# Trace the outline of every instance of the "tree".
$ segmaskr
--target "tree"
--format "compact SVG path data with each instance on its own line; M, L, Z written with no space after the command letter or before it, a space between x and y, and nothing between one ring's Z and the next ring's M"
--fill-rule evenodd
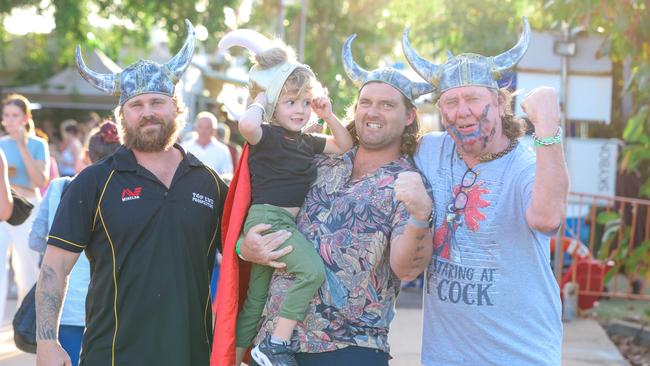
M352 45L355 58L360 65L368 70L398 62L405 62L401 52L401 37L406 25L411 25L411 41L424 57L444 61L447 49L456 52L474 52L490 55L504 52L517 41L521 27L521 15L529 15L529 19L536 20L541 12L541 3L536 1L459 0L453 2L438 0L429 1L411 0L361 0L357 1L334 0L330 1L309 1L306 37L306 49L304 61L312 67L321 81L329 88L337 113L342 113L344 107L350 104L356 95L356 90L344 74L341 62L341 46L350 34L356 33L357 37ZM253 11L253 15L248 23L243 25L269 35L277 28L277 15L279 11L279 1L260 1ZM291 45L297 45L299 34L300 1L286 5L286 42Z
M607 38L600 51L601 57L610 57L621 69L624 63L629 62L631 71L629 79L621 81L619 89L622 94L630 94L633 99L632 113L627 119L619 118L619 129L616 133L617 137L622 137L626 143L622 164L627 170L639 174L645 181L639 192L641 196L650 198L650 9L647 1L637 0L621 0L581 1L560 0L548 2L546 8L553 19L563 19L574 25L583 25L588 31L602 33ZM617 100L624 95L616 95Z
M120 59L122 49L129 48L140 52L127 52L123 64L131 63L138 57L144 57L148 53L151 31L155 24L167 30L172 52L179 49L185 37L184 19L188 18L196 25L202 25L207 27L209 38L217 38L225 28L223 10L224 6L232 4L234 0L211 1L209 8L204 5L209 3L204 0L175 1L171 0L125 0L118 2L106 0L53 0L49 3L36 0L5 0L0 3L0 21L7 17L15 7L36 6L40 12L53 7L56 27L50 35L32 34L23 37L23 41L28 44L25 60L12 84L23 84L38 82L73 63L75 46L79 43L83 47L95 47L100 49L113 59ZM19 52L11 48L15 43L5 29L0 27L0 54L6 57L12 57ZM113 22L111 27L103 28L89 22L89 14L96 14ZM0 68L7 63L0 56Z

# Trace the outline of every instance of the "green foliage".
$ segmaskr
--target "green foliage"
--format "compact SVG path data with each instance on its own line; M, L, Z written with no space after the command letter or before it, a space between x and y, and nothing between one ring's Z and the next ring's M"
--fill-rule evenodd
M596 222L600 225L604 225L604 228L601 240L601 245L597 254L597 258L604 262L610 260L614 260L614 266L605 276L605 282L607 282L617 273L622 269L627 273L638 273L639 276L644 277L648 270L650 262L650 239L644 241L638 244L633 243L630 246L630 241L631 227L623 221L620 214L616 212L600 212L597 217Z
M309 1L307 19L305 62L314 69L319 79L329 90L336 113L342 116L345 107L350 105L356 97L357 89L344 74L340 58L341 46L348 36L354 33L358 35L352 46L355 59L362 67L369 70L382 66L391 66L396 62L405 64L400 45L403 32L406 26L411 26L411 41L424 58L435 59L445 55L448 49L456 53L467 52L478 52L491 55L503 52L516 43L521 27L521 16L526 15L533 21L542 10L539 1L465 0L450 1L436 0L421 1L417 0L333 0L329 1ZM268 35L276 34L280 1L260 1L254 8L250 21L240 26L254 29ZM301 1L296 1L286 7L285 27L287 44L298 47Z
M396 29L392 32L384 33L388 23L383 23L382 11L390 2L386 0L360 0L356 1L340 0L330 1L309 1L307 16L307 28L305 34L305 53L302 61L310 65L323 85L329 90L335 112L340 116L344 115L346 107L353 103L358 91L344 74L340 56L343 42L351 33L356 33L357 37L353 44L353 54L361 66L367 69L373 69L379 66L381 57L393 54L393 49L399 39L400 30ZM264 1L254 8L250 22L241 26L254 29L270 36L276 34L279 9L279 1ZM293 5L287 5L285 21L286 42L297 50L299 41L300 23L300 2L296 1ZM387 34L395 34L397 37L387 37Z
M200 9L196 3L207 3L201 0L176 1L172 0L125 0L117 2L110 0L52 0L48 3L37 0L0 0L0 21L10 14L13 8L19 7L36 6L40 12L49 8L53 8L56 27L50 35L24 35L21 41L26 42L25 62L21 62L21 68L14 79L12 84L25 84L43 81L47 77L71 64L74 59L74 51L77 44L90 48L95 47L100 49L113 59L117 59L124 53L130 58L123 60L122 64L127 64L149 53L151 29L157 25L168 31L172 53L179 49L185 37L184 19L190 19L195 26L202 25L208 29L209 37L215 38L225 29L223 7L231 4L236 0L209 1L209 9ZM4 55L14 54L14 50L10 49L11 39L4 29L0 26L0 68L7 64L3 61ZM89 14L96 14L112 21L113 25L107 28L89 22ZM135 52L122 52L130 48Z
M629 62L632 71L629 79L625 80L623 93L633 96L633 113L628 119L622 135L627 144L622 159L625 169L639 173L646 179L646 183L641 191L641 195L650 198L650 124L650 116L648 110L650 103L650 10L648 1L638 0L603 0L599 1L587 0L554 0L547 3L546 9L553 19L563 19L574 25L581 25L591 32L601 31L607 40L600 51L601 55L610 57L613 61L618 63Z
M418 0L391 1L391 12L402 26L411 26L410 37L413 45L420 51L421 55L430 59L438 56L440 61L444 61L448 50L455 54L469 52L487 55L496 55L512 47L518 38L521 30L521 16L527 16L529 20L535 26L541 10L538 2L530 1L459 0L452 2L440 0L423 2ZM394 36L401 41L401 31Z

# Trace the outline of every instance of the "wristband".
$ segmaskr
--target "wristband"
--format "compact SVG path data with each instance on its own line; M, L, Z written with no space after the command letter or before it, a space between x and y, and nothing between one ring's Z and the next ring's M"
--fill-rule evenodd
M247 109L249 109L253 107L257 107L257 108L261 109L262 113L266 112L265 111L265 107L262 104L257 102L254 102L250 104Z
M532 134L533 139L536 147L546 146L550 146L552 145L561 143L562 139L562 128L558 126L557 132L556 133L553 137L543 138L541 139L537 137L535 133Z
M237 241L235 250L237 254L240 259L245 260L242 256L241 253L241 248L240 248L242 241L243 243L243 239L241 236Z
M421 220L415 219L413 216L409 216L407 223L411 225L421 229L425 229L426 228L431 229L433 225L433 213L432 211L427 219L428 220Z

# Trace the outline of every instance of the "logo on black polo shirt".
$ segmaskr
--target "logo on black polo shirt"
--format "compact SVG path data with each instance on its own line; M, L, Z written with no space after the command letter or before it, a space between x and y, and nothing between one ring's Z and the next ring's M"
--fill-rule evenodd
M142 190L142 186L138 186L140 187L137 187L132 190L128 188L124 188L122 191L122 202L138 199L140 199L140 194Z
M201 194L196 193L192 193L192 201L201 204L210 208L214 208L214 200Z

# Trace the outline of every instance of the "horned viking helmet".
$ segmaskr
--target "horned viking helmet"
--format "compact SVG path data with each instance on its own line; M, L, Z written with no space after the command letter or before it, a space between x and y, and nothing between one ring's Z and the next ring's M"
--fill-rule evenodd
M114 95L120 95L119 105L123 105L126 101L135 96L146 93L155 93L173 96L175 85L189 65L193 55L195 44L195 34L193 26L189 20L185 20L187 28L187 37L183 46L179 52L165 64L161 64L147 60L139 60L117 74L102 74L89 69L85 64L81 55L81 49L77 45L76 54L76 65L81 76L93 86L102 91Z
M342 53L343 66L346 73L351 80L359 89L370 82L382 82L391 85L399 91L413 104L415 100L420 96L433 92L434 90L427 82L416 82L412 81L395 68L386 67L368 71L364 69L355 62L352 56L351 48L351 44L357 35L353 33L346 41L343 46Z
M501 78L503 73L514 67L522 58L526 52L530 41L530 26L527 19L522 17L523 29L518 42L513 48L497 56L489 57L471 53L465 53L454 56L450 53L446 62L440 66L426 60L418 55L411 46L408 37L409 29L407 28L403 35L403 51L408 62L413 69L436 89L435 99L449 89L465 86L483 86L498 89L497 81Z

